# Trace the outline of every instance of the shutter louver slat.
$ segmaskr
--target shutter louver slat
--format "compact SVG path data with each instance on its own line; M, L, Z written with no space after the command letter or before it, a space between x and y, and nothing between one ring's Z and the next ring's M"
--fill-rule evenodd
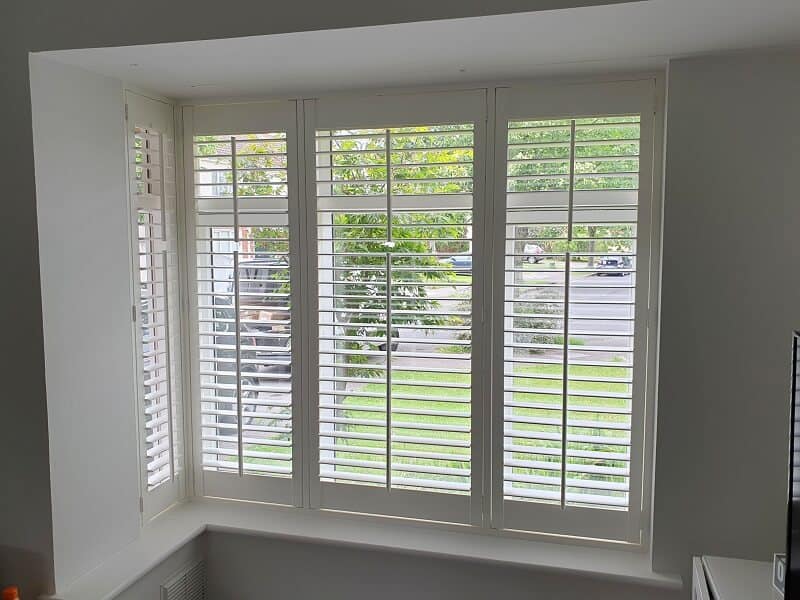
M317 243L319 355L319 443L320 481L447 494L468 494L471 490L471 426L472 212L474 133L471 123L379 129L317 130L316 135Z
M639 182L639 117L597 117L574 119L508 122L506 219L503 395L504 399L503 496L508 501L539 502L619 510L627 509L629 493L636 273L637 193Z
M202 465L205 470L275 477L291 477L293 469L292 442L292 387L291 362L292 310L290 298L288 167L287 132L280 131L228 136L194 136L193 151L198 305L200 394L202 429Z

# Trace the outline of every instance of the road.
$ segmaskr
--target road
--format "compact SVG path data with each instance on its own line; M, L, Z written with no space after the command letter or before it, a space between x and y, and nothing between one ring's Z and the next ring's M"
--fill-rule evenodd
M610 276L599 276L595 274L573 273L570 295L570 330L575 332L569 338L582 340L585 345L626 348L630 343L630 337L617 335L632 333L633 322L625 319L632 319L634 315L632 306L620 303L633 301L634 295L635 274ZM530 285L563 283L563 274L556 271L533 269L521 273L516 283ZM423 338L440 340L445 346L448 339L453 339L453 332L443 331L433 333L413 328L401 328L401 338ZM398 349L400 353L421 353L435 351L431 344L403 342ZM452 297L458 294L456 286L431 288L429 296L433 298ZM519 297L532 300L542 297L543 290L553 294L553 287L543 288L530 287L524 290ZM422 366L431 360L397 356L393 361L396 366ZM443 365L458 367L460 361L442 359ZM578 347L572 354L576 359L583 354ZM606 359L617 353L602 353ZM602 357L595 352L591 358L598 359ZM562 292L557 297L564 297Z

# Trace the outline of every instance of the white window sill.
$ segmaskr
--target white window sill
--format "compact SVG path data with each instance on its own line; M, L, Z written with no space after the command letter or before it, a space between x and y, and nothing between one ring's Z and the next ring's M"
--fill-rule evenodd
M50 598L54 600L105 600L113 598L185 544L206 531L230 532L315 542L334 543L444 557L474 560L560 572L581 576L679 590L683 584L680 576L652 573L648 553L606 548L597 548L488 535L469 531L452 531L406 521L379 520L353 515L271 507L258 504L212 499L194 499L164 512L144 528L138 539L102 564Z

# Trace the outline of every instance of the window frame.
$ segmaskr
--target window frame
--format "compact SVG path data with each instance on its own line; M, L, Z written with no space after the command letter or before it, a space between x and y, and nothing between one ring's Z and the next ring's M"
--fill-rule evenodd
M487 85L468 90L393 92L389 94L343 94L291 100L183 105L183 205L186 236L183 257L188 350L183 353L191 385L186 385L185 409L191 418L192 453L189 457L195 495L288 505L298 507L439 522L442 527L472 525L477 532L514 537L581 538L589 545L610 543L639 549L648 543L652 473L658 317L661 204L660 173L662 108L658 96L663 92L659 76L645 75L623 81L575 82L504 86ZM473 261L473 283L472 495L465 518L455 518L452 504L426 501L419 493L400 490L365 498L363 485L325 494L319 479L318 379L319 373L317 282L315 137L317 130L460 122L474 122ZM599 523L590 518L564 518L562 509L516 513L502 508L502 451L497 452L498 422L502 439L502 392L497 403L496 380L502 382L502 322L496 325L505 287L495 274L503 272L504 248L496 249L494 240L504 240L505 212L505 120L625 113L641 114L640 237L647 235L647 259L643 252L645 242L638 240L639 264L647 269L648 285L637 286L637 342L644 327L646 356L635 368L645 372L636 422L640 477L636 516ZM292 344L293 414L293 476L291 490L274 493L262 484L226 474L217 481L203 472L199 413L197 305L192 147L193 136L280 130L287 131L287 144L293 136L293 150L288 151L290 178L290 212L295 205L294 222L290 215L292 270L293 340ZM294 136L275 122L294 124ZM650 307L644 319L639 306ZM491 377L473 377L480 372L491 373ZM641 226L646 211L648 227ZM648 200L643 200L646 182Z

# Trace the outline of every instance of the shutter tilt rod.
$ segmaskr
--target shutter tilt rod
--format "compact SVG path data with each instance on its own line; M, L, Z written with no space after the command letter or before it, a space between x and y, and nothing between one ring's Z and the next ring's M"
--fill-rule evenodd
M562 386L561 453L561 496L560 501L562 509L566 508L567 437L568 425L569 366L569 311L571 275L571 243L573 239L573 219L575 164L575 148L576 122L574 118L570 122L569 175L568 203L567 212L567 235L568 249L565 255L564 288L563 339Z
M386 484L387 490L391 490L392 465L392 328L392 251L394 247L392 225L393 218L392 211L391 144L391 131L386 128L385 135L386 187L387 217L387 240L385 244L386 250L386 292L387 304L386 317L387 321L386 330L386 357L387 362L386 377L386 438L387 442L386 449Z
M563 349L562 382L562 403L561 442L562 446L561 451L561 507L566 508L566 478L567 456L568 400L569 360L569 323L570 273L571 253L566 251L565 270L564 304Z
M567 229L567 241L572 243L573 237L573 215L574 193L575 165L575 147L576 123L573 118L570 125L570 138L569 161L569 186L568 190Z
M233 281L234 285L235 333L236 365L236 396L237 418L237 447L238 471L240 476L244 476L243 457L242 404L242 385L241 380L242 376L241 363L241 334L239 261L239 228L237 172L236 140L235 136L231 136L232 200L233 205L234 247L233 257L234 275Z

